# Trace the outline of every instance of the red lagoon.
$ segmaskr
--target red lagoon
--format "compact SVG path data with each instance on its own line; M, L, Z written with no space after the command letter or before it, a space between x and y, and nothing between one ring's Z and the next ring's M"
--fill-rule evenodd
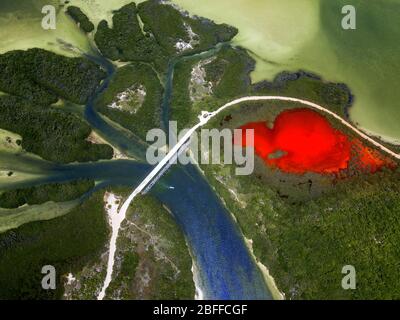
M297 109L287 110L279 114L274 123L273 128L268 128L265 122L254 122L244 125L239 129L254 129L254 143L255 153L264 160L267 165L278 168L284 172L300 174L311 172L322 174L338 173L349 168L350 162L354 161L356 168L372 172L376 172L384 166L394 166L393 162L371 149L364 146L360 140L350 138L342 132L332 127L328 120L320 114L309 109ZM246 147L245 130L243 130L242 145Z

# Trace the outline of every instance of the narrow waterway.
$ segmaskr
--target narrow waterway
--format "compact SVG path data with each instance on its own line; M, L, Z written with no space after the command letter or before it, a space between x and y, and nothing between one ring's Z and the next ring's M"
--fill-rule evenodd
M100 135L106 139L109 143L125 154L135 159L144 160L146 147L144 143L138 140L133 134L129 137L126 136L127 131L123 133L123 132L115 128L106 122L95 110L95 104L97 99L107 88L111 80L115 73L115 67L106 59L99 55L91 54L87 54L86 57L96 63L101 65L106 72L107 76L95 93L89 100L86 106L84 115L86 120L94 130L98 131Z

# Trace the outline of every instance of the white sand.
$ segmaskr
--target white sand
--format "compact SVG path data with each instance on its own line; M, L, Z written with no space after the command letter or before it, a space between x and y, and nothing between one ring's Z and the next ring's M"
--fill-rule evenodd
M264 279L271 294L274 300L284 300L285 298L285 294L279 290L279 289L276 284L275 280L271 275L267 267L258 260L254 254L253 247L253 241L250 239L245 238L245 242L253 258L256 262L263 275Z
M106 192L104 196L105 208L107 214L109 219L109 223L112 229L112 233L109 246L109 251L106 277L102 288L97 298L98 300L102 300L105 296L105 292L111 282L115 258L116 248L116 244L119 230L122 222L125 218L125 214L118 212L119 206L121 202L121 198L111 193Z

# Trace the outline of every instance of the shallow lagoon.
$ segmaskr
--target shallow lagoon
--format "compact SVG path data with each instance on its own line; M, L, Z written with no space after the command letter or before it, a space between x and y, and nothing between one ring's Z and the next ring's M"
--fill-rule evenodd
M24 1L2 0L0 6L0 53L18 49L23 50L34 47L43 48L61 54L69 56L73 56L77 54L75 51L67 50L58 42L61 40L81 50L86 51L90 48L88 39L79 29L73 21L65 15L64 11L59 6L59 1L54 0L50 1L42 0ZM41 26L41 21L44 16L41 12L43 6L48 4L56 6L57 12L57 20L56 30L44 30Z
M257 62L257 69L252 75L253 81L273 78L279 71L305 69L319 74L328 80L348 83L356 97L355 104L350 113L352 120L362 128L393 141L400 142L400 113L398 109L400 97L400 77L396 74L400 68L400 49L398 21L400 21L400 0L383 0L378 2L355 0L351 3L357 7L357 30L345 31L341 28L341 8L349 1L339 0L207 0L196 1L192 0L172 0L191 13L208 17L216 21L231 24L239 28L240 32L235 42L253 52Z
M90 42L84 33L82 33L72 19L66 15L62 5L66 1L54 0L2 0L0 4L0 53L18 49L24 50L29 48L36 47L43 48L63 55L72 56L79 54L79 52L70 50L66 50L65 46L60 44L59 40L69 44L83 51L90 51ZM111 23L112 11L128 3L133 2L130 0L106 0L108 1L94 0L83 1L81 0L69 0L69 4L79 6L89 16L91 20L96 26L103 18ZM56 7L57 13L57 25L56 30L44 30L41 26L41 21L44 15L41 12L43 5L52 5Z

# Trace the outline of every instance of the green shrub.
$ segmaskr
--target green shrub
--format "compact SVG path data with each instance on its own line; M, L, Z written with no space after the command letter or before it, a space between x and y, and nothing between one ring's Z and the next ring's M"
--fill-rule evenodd
M69 6L66 11L68 15L70 15L73 20L77 23L78 23L80 27L84 32L88 33L94 30L94 26L93 24L88 18L81 10L79 7L73 6Z
M59 184L61 183L55 183L26 188L25 188L6 191L0 195L0 208L17 208L25 204L31 205L44 203L48 201L63 202L73 200L78 198L94 187L94 182L87 180L79 180L74 182Z
M110 146L93 144L85 140L90 135L91 129L87 124L72 114L64 111L47 107L32 104L25 100L12 96L0 96L0 128L16 133L22 136L22 148L27 151L38 155L47 160L63 163L78 161L78 162L93 161L100 159L110 159L113 155L113 150Z

